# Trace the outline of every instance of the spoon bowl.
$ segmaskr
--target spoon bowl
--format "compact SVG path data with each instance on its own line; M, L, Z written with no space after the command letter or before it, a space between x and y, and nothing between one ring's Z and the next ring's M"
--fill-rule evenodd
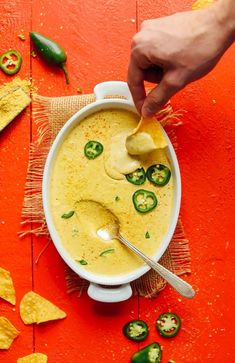
M97 230L97 235L101 238L106 241L110 240L117 239L121 242L133 252L141 258L147 264L158 273L178 292L183 296L188 298L192 298L195 296L195 292L192 286L176 275L172 273L172 272L150 258L142 252L131 243L122 236L119 231L119 224L118 219L114 219L103 227Z

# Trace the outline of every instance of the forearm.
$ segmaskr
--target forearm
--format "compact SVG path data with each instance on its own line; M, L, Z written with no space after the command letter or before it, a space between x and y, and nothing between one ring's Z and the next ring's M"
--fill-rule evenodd
M214 7L215 15L218 21L218 23L221 28L221 30L225 36L226 48L230 46L235 40L235 0L218 0L214 5Z

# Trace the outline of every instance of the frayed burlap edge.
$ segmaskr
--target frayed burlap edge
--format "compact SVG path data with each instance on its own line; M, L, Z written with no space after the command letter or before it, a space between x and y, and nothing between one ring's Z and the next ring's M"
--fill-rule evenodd
M48 152L55 137L66 121L76 112L86 105L94 101L96 99L93 94L85 95L49 98L38 95L33 95L33 103L32 116L37 128L36 140L32 143L30 147L28 169L22 213L23 222L21 222L23 230L18 234L22 237L28 234L32 234L38 237L46 235L49 239L49 234L45 220L42 203L42 183L43 171ZM190 272L190 254L188 241L185 237L181 219L179 219L173 238L168 248L160 260L161 264L178 275ZM165 287L166 283L164 279L154 271L151 270L140 278L132 283L133 293L150 298L154 297ZM174 112L169 102L165 108L158 113L157 117L165 129L175 148L177 147L176 138L174 130L175 127L182 123L179 120L180 112ZM87 288L88 282L80 277L66 265L65 272L68 293L77 292L80 297L83 290ZM44 252L45 247L40 255ZM30 228L33 224L34 228Z

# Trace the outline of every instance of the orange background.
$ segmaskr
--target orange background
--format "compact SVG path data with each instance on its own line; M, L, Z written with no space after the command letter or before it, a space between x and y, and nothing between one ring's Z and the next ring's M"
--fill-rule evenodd
M205 78L189 86L172 100L174 108L187 110L183 118L183 125L177 129L179 147L178 155L182 176L183 192L181 212L187 236L190 241L192 264L192 274L184 277L197 289L197 296L192 300L183 299L169 286L153 300L136 297L120 304L106 305L92 301L85 294L80 298L75 295L67 295L64 274L64 264L51 243L37 266L34 261L46 243L45 239L27 237L21 241L16 233L20 230L21 212L28 159L29 144L35 135L35 127L32 123L31 108L25 111L0 134L0 266L12 272L17 294L17 304L15 308L0 300L0 315L7 316L21 332L8 351L0 351L0 363L15 363L17 358L35 351L47 354L51 363L110 362L129 362L131 356L139 346L126 340L121 331L123 326L128 320L139 317L149 323L150 335L146 343L157 341L163 346L163 363L172 358L178 363L205 362L217 363L235 361L234 328L235 321L234 308L234 258L235 172L235 131L234 120L235 58L234 47L231 47L215 69ZM19 50L23 56L23 64L19 74L22 78L31 77L40 94L49 96L74 95L79 84L85 92L91 92L96 83L107 80L126 80L126 76L131 38L143 20L191 9L191 0L164 1L160 0L105 0L94 1L66 0L18 0L5 2L0 0L0 53L12 48ZM23 295L32 288L65 310L69 316L64 320L37 326L24 326L19 317L19 302ZM67 86L61 71L47 66L38 58L30 58L30 43L28 34L31 30L40 32L58 41L67 51L71 84ZM183 324L179 335L170 341L159 337L154 326L157 315L170 309L181 316ZM1 83L11 79L0 72ZM16 36L23 32L27 39L23 42Z

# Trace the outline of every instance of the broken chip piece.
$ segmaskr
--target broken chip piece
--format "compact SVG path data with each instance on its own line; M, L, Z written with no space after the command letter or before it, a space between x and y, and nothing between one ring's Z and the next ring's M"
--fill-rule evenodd
M25 294L20 303L20 315L22 319L25 324L31 324L35 323L38 324L49 321L53 320L62 319L66 317L66 313L60 309L52 303L38 294L32 291Z
M0 267L0 298L1 298L7 301L13 305L15 305L16 302L15 291L12 279L9 271L6 270Z
M17 363L47 363L47 355L40 353L33 353L31 354L17 359Z
M19 334L20 333L6 317L0 316L0 349L9 349L9 348L14 340Z

